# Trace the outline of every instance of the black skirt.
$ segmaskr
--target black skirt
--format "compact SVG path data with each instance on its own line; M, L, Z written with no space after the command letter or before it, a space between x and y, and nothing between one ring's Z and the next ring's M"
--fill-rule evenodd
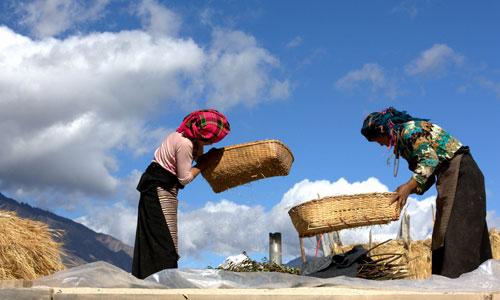
M462 157L459 168L455 194L442 246L432 251L432 273L452 278L458 277L462 274L474 270L482 263L487 260L492 258L492 254L486 220L486 198L483 174L470 154L467 151ZM440 196L438 192L438 201Z
M148 167L140 179L137 189L140 193L140 199L138 207L138 217L132 267L132 275L138 278L143 279L161 270L171 268L177 268L177 263L179 256L176 250L158 199L157 190L157 186L168 189L176 185L180 188L183 188L176 177L153 161Z

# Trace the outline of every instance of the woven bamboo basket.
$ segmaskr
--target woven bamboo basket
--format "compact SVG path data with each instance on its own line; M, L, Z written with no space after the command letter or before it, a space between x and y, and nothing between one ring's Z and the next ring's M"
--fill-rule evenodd
M277 140L263 140L254 142L234 145L218 149L209 153L209 164L207 168L203 170L202 175L208 182L215 193L221 192L233 187L237 186L261 179L276 176L284 176L288 174L294 159L293 155L286 145Z
M379 224L383 224L399 219L400 211L396 203L390 203L394 193L368 193L366 194L344 195L327 197L306 202L291 208L288 212L291 218L292 222L299 234L299 237L308 237L324 233L350 228Z

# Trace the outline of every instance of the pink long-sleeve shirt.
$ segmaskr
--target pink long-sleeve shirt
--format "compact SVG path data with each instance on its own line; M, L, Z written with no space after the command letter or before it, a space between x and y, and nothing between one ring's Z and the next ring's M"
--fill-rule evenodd
M193 142L181 134L182 133L174 132L167 136L160 146L155 150L154 157L154 161L161 165L164 168L176 176L182 185L186 185L193 180L193 176L190 171L193 163Z

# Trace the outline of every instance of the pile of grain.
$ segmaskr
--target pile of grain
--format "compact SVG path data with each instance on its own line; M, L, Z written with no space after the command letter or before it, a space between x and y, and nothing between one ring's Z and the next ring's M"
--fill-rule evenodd
M409 245L407 250L405 247L403 241L399 240L393 240L372 250L369 255L374 256L386 254L403 254L393 263L407 265L408 274L407 279L421 279L428 278L431 274L431 261L430 240L420 241L412 241Z
M383 255L393 255L402 254L401 257L392 262L395 264L402 264L406 265L409 274L407 278L410 279L425 279L431 277L431 240L428 239L423 241L411 241L407 248L406 248L402 240L393 240L377 247L370 251L369 256L376 257ZM500 259L500 232L497 228L490 231L490 238L493 256L494 259ZM336 246L333 250L337 253L342 253L350 250L353 246L344 246L340 247ZM369 249L369 245L363 245L364 248Z
M61 244L54 241L54 237L60 233L50 229L45 223L19 218L14 212L0 211L0 279L21 279L30 280L47 275L49 275L64 268L61 259Z
M498 259L500 259L500 230L496 229L494 229L490 231L490 239L492 248L493 258Z

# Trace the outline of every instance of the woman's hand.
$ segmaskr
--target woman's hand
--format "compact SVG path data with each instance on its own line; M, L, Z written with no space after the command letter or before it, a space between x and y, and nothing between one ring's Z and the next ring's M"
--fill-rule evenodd
M209 160L207 158L207 153L203 154L196 158L196 164L191 168L191 172L193 176L193 178L197 177L201 172L207 168Z
M203 154L198 157L197 162L195 167L196 167L201 170L203 170L207 167L210 162L220 159L220 154L218 157L214 152L218 149L216 148L211 148L209 151Z
M391 204L395 202L397 202L398 209L401 210L404 206L406 203L407 199L409 195L415 192L418 185L418 184L415 179L411 178L409 181L404 184L400 186L395 190L395 194L391 202Z

